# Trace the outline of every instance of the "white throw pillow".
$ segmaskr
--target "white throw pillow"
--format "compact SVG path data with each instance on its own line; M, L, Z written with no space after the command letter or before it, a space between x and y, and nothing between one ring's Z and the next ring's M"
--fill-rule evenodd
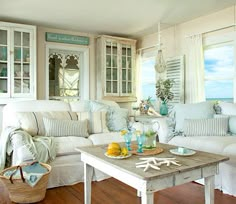
M59 119L72 120L77 120L77 114L73 112L67 111L53 111L49 112L18 112L16 113L16 117L21 128L28 133L33 136L38 135L45 135L45 130L43 121L43 117Z
M87 118L89 125L89 133L102 133L109 132L108 127L107 129L106 116L107 112L105 111L99 111L95 112L77 112L78 120L86 120Z
M79 121L67 120L62 120L46 118L44 116L43 120L45 128L45 135L48 136L60 137L63 136L74 136L87 137L89 136L88 131L88 121L86 120Z
M213 118L214 113L213 103L209 102L199 102L201 103L187 104L176 104L174 108L175 114L175 120L176 124L175 127L175 131L183 131L184 120L187 119L200 119Z
M219 105L221 109L221 114L228 115L236 115L236 104L234 103L224 102L220 101L222 102L219 102Z
M202 119L187 119L184 121L184 125L183 129L185 137L186 136L223 136L227 135L228 131L228 118L223 117L221 118Z

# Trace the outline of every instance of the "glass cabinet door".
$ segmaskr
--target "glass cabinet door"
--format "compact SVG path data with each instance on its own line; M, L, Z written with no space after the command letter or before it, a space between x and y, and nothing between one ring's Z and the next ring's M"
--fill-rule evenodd
M122 89L121 92L122 95L131 94L132 92L132 85L133 87L132 80L133 76L132 75L133 72L132 67L133 69L132 60L131 47L132 46L123 44L121 45L122 53L121 59L122 63L121 62L122 66L121 67L122 71L122 75L121 79L122 83L121 88Z
M8 30L0 29L0 96L8 96L9 94L9 81L10 83L9 76L9 68L8 49L9 49L8 44Z
M26 94L31 92L30 81L30 53L30 33L21 31L14 31L14 60L13 73L14 77L13 84L13 94Z
M105 71L106 77L105 89L107 94L111 94L115 95L119 93L119 87L118 80L119 76L118 63L118 48L117 43L107 41L106 44L105 54L106 62L106 67Z

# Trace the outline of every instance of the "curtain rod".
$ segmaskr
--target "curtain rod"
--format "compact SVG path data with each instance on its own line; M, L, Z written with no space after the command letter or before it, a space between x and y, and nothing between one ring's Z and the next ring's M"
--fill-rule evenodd
M225 26L220 28L215 29L200 33L196 34L188 35L185 36L185 38L191 37L199 34L205 34L217 31L225 29L236 26L236 24L232 24L232 25Z

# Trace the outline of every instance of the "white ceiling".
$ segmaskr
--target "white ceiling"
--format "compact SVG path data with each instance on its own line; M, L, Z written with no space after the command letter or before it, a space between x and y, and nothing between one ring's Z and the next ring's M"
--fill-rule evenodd
M160 20L162 29L172 25L181 23L196 18L200 16L209 14L231 6L235 4L236 0L70 0L64 1L60 0L0 0L0 20L22 23L32 24L40 26L44 26L54 28L73 30L83 32L98 34L104 34L136 37L156 32L158 23Z

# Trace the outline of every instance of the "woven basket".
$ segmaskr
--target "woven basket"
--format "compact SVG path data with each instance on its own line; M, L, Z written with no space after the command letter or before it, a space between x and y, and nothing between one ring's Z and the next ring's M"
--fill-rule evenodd
M43 163L39 163L43 166L48 169L48 172L46 172L34 187L32 187L21 179L13 179L13 185L10 180L4 176L3 175L6 171L11 170L13 170L17 168L17 166L13 166L9 168L4 169L0 174L0 178L8 190L11 201L18 203L29 203L38 202L44 199L48 182L48 178L51 171L51 166ZM25 165L21 165L22 167L27 165L26 163Z

